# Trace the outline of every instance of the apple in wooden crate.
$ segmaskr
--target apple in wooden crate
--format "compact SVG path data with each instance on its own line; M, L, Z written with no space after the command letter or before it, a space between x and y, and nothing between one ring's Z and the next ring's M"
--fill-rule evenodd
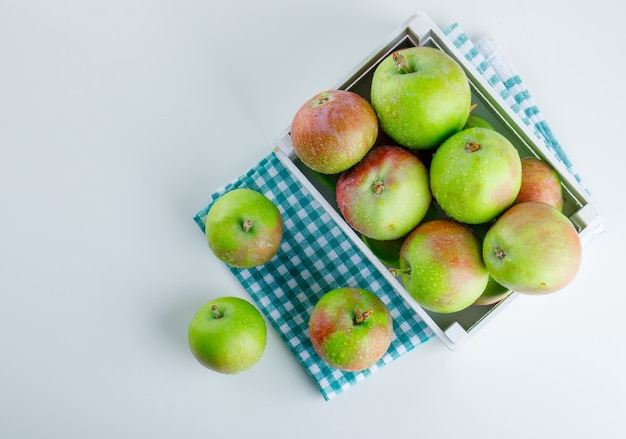
M430 170L430 183L433 196L447 215L461 222L469 224L479 224L491 221L513 204L520 190L522 175L521 160L517 150L508 139L494 130L476 127L463 130L451 136L437 149L432 158Z
M409 294L425 309L439 313L450 313L460 311L473 304L487 288L489 274L482 259L480 239L468 226L451 219L435 219L421 224L407 237L401 249L400 256L401 269L394 271L400 275Z
M383 131L400 145L417 149L428 149L436 147L448 137L463 128L470 114L471 100L471 91L468 79L463 69L456 61L443 51L431 47L420 46L397 50L381 61L374 72L371 85L371 102L378 116Z
M369 102L354 92L343 90L327 90L317 94L302 105L296 113L292 121L290 133L293 149L299 159L308 167L322 174L336 174L351 167L360 161L376 142L378 135L378 119Z
M559 174L546 162L534 157L526 157L522 159L522 178L521 187L515 202L516 204L527 201L537 201L546 203L562 211L563 207L563 199L561 181Z
M405 149L397 146L383 145L374 148L355 166L340 174L336 186L336 198L339 209L347 223L364 235L375 240L395 240L409 233L425 217L431 202L431 195L427 168L419 159Z
M569 219L556 208L541 202L528 201L513 206L497 219L487 232L483 241L482 255L490 275L500 284L517 292L531 294L544 294L560 290L573 280L580 267L582 252L581 240L576 229Z

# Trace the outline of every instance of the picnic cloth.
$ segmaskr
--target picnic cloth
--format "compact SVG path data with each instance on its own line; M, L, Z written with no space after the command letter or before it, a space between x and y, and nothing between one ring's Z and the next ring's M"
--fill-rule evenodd
M247 172L213 193L207 205L195 215L194 220L204 234L206 216L213 203L225 192L241 187L258 190L276 204L280 211L284 222L283 242L276 256L265 265L249 269L229 268L254 301L258 308L317 385L324 399L330 400L408 352L433 338L433 332L400 295L396 293L376 267L352 242L326 211L281 162L275 153L271 152ZM379 296L389 309L394 321L394 336L389 350L377 364L361 372L345 372L329 366L315 352L309 339L308 319L318 299L328 290L346 286L365 288ZM456 22L443 30L446 35L515 111L526 124L535 128L537 137L545 142L558 159L564 162L573 174L577 176L567 157L553 135L519 76L492 40L481 40L480 46L472 43Z
M545 144L549 152L559 161L563 163L568 171L581 185L588 192L579 174L553 133L531 94L524 84L514 65L505 54L493 36L486 36L479 39L475 42L471 41L458 23L453 23L442 31L463 54L466 58L489 83L493 89L517 115L523 123L532 129L536 137Z
M249 269L229 268L250 295L263 314L315 382L326 400L331 399L398 357L431 338L433 333L404 300L388 286L388 282L373 264L352 242L326 211L279 160L273 151L246 173L211 196L210 204L194 217L203 232L206 216L213 202L226 192L241 187L258 190L278 206L284 223L282 244L276 256L266 264ZM327 291L344 286L365 288L378 295L389 309L394 322L394 336L389 350L375 366L357 373L344 372L329 366L316 354L309 339L308 324L309 317L318 299Z

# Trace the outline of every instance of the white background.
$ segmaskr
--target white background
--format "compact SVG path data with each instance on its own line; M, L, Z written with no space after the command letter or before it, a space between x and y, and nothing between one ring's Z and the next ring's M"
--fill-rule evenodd
M272 1L141 0L73 1L4 0L0 4L0 432L2 438L127 438L359 437L490 438L626 438L625 270L624 131L625 71L624 7L616 0L527 2L465 1L336 0ZM186 343L187 325L197 309L209 299L224 295L248 296L228 270L210 252L192 217L207 202L209 194L251 167L266 154L304 100L333 85L414 12L424 10L441 28L457 20L472 39L493 34L511 59L602 210L608 232L584 248L584 260L576 280L564 290L545 297L520 297L458 352L450 352L437 339L419 347L330 402L325 402L310 378L271 328L264 357L253 369L236 376L218 375L197 364Z

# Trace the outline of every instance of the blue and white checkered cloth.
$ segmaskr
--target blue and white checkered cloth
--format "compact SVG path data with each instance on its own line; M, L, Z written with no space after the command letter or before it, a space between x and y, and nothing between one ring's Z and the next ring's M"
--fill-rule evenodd
M276 256L264 265L249 269L229 268L247 291L263 314L316 383L325 399L329 400L396 358L431 338L433 333L420 318L399 295L395 293L386 280L369 259L354 245L332 218L281 162L275 154L271 153L245 174L212 195L210 204L195 216L196 222L204 233L206 216L211 206L223 193L239 187L247 187L261 192L277 205L282 215L284 226L283 242ZM370 290L379 296L389 309L394 321L394 336L387 354L372 368L356 373L343 372L327 365L315 352L309 338L308 323L309 317L318 299L327 291L344 286L358 287Z
M393 289L372 263L351 241L323 208L272 152L246 173L211 195L208 205L193 218L204 234L206 216L212 204L225 192L240 187L246 187L260 191L278 206L284 221L283 243L276 256L269 263L250 269L230 268L262 313L315 382L326 400L330 400L397 358L433 337L433 332ZM309 339L308 324L309 316L318 299L327 291L341 286L349 286L365 288L377 294L388 307L394 320L394 336L387 354L372 368L356 373L344 372L330 367L315 353ZM443 31L511 107L527 125L534 127L538 138L544 140L551 151L579 179L567 157L560 147L520 79L500 52L486 40L475 46L456 23Z
M494 89L494 93L500 95L522 121L526 125L533 129L534 133L539 140L544 142L547 148L558 161L562 162L572 176L584 187L584 183L565 152L557 140L531 95L513 65L500 48L496 40L490 37L484 37L473 43L462 29L458 23L454 23L443 30L444 33Z

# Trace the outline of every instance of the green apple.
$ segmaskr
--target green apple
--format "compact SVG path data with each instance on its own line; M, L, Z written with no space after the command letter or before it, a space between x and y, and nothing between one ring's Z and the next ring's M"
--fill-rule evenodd
M397 146L384 145L373 148L360 162L339 176L336 187L336 199L339 210L348 224L364 235L376 240L390 240L397 239L407 234L423 219L429 208L432 199L427 168L418 158L405 149Z
M471 113L463 129L478 127L490 129L494 130L493 125L487 120L485 118L475 114Z
M217 199L208 212L205 223L205 233L209 247L218 258L229 265L239 268L249 268L263 264L272 259L279 250L282 240L283 226L281 214L276 205L264 195L258 191L246 188L238 188L225 193Z
M339 174L325 174L312 170L311 172L322 185L331 191L336 191L336 185Z
M495 281L492 276L489 276L489 280L487 285L484 291L478 299L474 303L474 305L488 306L499 302L509 296L512 292L511 290L501 285Z
M325 293L317 302L310 317L308 326L310 338L314 349L323 360L332 367L347 371L359 371L369 368L379 361L387 351L393 338L393 321L388 309L381 299L372 292L364 289L349 287L341 287Z
M491 221L513 204L520 190L522 177L521 159L517 150L508 139L494 130L479 127L463 130L447 139L434 153L430 169L430 184L433 196L447 215L461 222L469 224L477 224Z
M474 305L488 306L501 301L510 295L512 291L496 282L490 274L486 288L478 299L474 303ZM469 226L482 243L487 232L495 221L492 221L488 223L482 223Z
M396 273L402 275L402 279L408 293L425 309L439 313L450 313L460 311L473 304L485 290L489 278L489 274L482 260L480 240L474 232L467 226L451 219L437 219L420 224L406 239L402 247L400 255L401 268Z
M397 269L400 268L400 250L406 238L406 236L391 240L376 240L363 235L362 234L361 238L367 246L377 258L387 266L393 269ZM429 221L440 217L437 206L432 201L422 221L423 222Z
M298 157L306 166L322 174L334 174L344 171L360 161L367 152L373 147L378 135L378 121L375 113L369 102L354 92L343 90L328 90L317 94L302 105L295 115L292 121L290 134L294 151Z
M522 176L521 187L514 204L521 203L527 201L537 201L549 204L562 211L563 207L563 198L562 193L561 178L554 168L544 161L534 157L526 157L522 159Z
M376 240L363 235L361 237L366 245L378 259L386 265L393 268L400 268L400 250L405 238L404 236L393 240Z
M567 217L556 208L545 203L529 201L512 206L491 226L483 241L483 259L492 277L500 284L517 292L532 294L550 293L561 289L571 282L577 273L581 262L582 246L577 230Z
M471 92L469 82L463 69L455 60L442 51L431 47L418 46L399 50L388 56L379 64L373 74L371 88L371 102L378 116L382 130L402 146L419 149L429 149L437 146L448 137L462 129L469 117L471 102Z
M247 300L236 297L222 297L210 301L200 308L191 321L188 330L188 342L191 350L196 359L204 366L214 371L226 374L235 374L249 369L259 361L265 350L267 333L265 321L259 311Z

